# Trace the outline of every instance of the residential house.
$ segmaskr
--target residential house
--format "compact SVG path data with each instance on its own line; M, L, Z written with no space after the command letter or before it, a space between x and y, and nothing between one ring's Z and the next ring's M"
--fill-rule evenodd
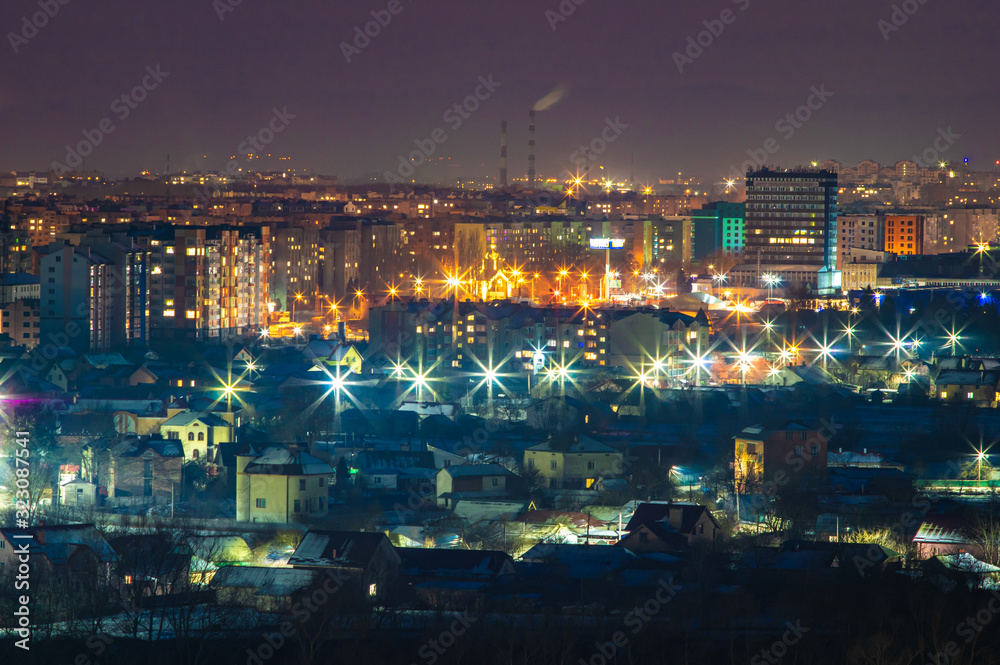
M942 403L951 404L962 404L980 407L996 407L1000 400L1000 370L964 369L940 371L934 382L934 394Z
M741 491L747 491L747 485L764 482L778 482L780 473L785 478L801 473L825 473L827 469L827 437L817 428L808 426L798 421L791 420L773 428L757 425L746 427L735 438L735 455L736 475Z
M706 543L714 541L722 536L722 530L717 520L707 508L697 504L662 502L639 503L625 528L628 534L619 541L618 545L636 553L661 552L671 553L685 550L698 543Z
M214 572L215 567L193 555L187 548L177 546L168 534L133 534L115 537L110 542L118 557L113 584L125 604L141 603L147 597L189 593L210 579L209 571Z
M689 370L689 357L703 355L709 348L710 322L704 310L700 309L693 315L663 309L638 311L628 310L611 311L609 365L637 368L642 374L649 370L663 373L663 378L682 376Z
M294 568L343 570L357 583L361 592L371 598L388 595L392 587L397 582L401 561L400 556L384 533L377 533L309 530L287 563Z
M544 442L525 449L523 461L525 468L529 470L535 469L550 489L589 489L602 479L618 477L622 473L623 465L623 453L584 435L566 433L551 436Z
M358 455L354 464L362 474L367 490L374 493L399 492L408 494L414 491L419 497L429 493L434 484L436 475L435 455L430 452L362 451Z
M141 500L134 500L129 503L161 503L167 501L181 486L184 455L180 441L148 437L127 437L110 450L110 462L107 480L108 495L117 499L124 497L141 497Z
M248 566L225 566L216 572L210 583L210 588L215 591L217 601L220 605L251 608L259 612L287 614L291 609L298 595L316 584L323 574L318 570L291 568Z
M985 553L981 545L977 544L971 534L975 526L957 510L930 513L925 516L912 541L917 549L917 558L921 559L966 553L980 560L985 559Z
M38 598L41 594L34 581L48 585L53 597L52 605L79 610L87 600L94 598L94 592L99 590L101 585L110 583L112 570L118 557L102 534L91 524L69 525L44 525L20 529L8 528L0 529L0 578L12 575L18 568L25 545L32 570L32 596Z
M327 514L329 493L328 480L335 472L329 464L294 446L268 446L261 455L252 449L237 455L237 472L236 495L238 521L286 523L321 517Z
M402 547L395 549L401 560L399 572L400 587L410 592L420 601L431 607L464 608L477 608L487 593L506 583L513 581L516 571L513 560L507 553L499 551Z
M213 413L205 412L183 411L169 418L160 425L160 433L165 439L179 440L184 448L184 458L188 461L197 461L204 458L213 459L218 445L232 441L233 433L232 424Z
M80 478L76 478L60 485L59 492L59 504L69 507L82 509L93 508L97 503L97 485Z
M506 498L508 494L508 482L514 475L507 469L497 464L467 464L458 466L450 466L439 470L436 475L436 494L438 507L453 508L456 501L461 499L488 498Z

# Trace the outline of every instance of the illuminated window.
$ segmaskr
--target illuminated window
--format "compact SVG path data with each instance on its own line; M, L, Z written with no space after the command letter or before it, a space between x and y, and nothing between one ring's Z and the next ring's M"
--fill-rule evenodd
M176 312L172 309L166 309L168 310L164 310L163 315L165 317L174 317Z
M417 334L421 334L423 331L422 326L417 326L416 328L416 332Z
M566 339L563 343L563 347L565 348L569 348L570 344L571 343L567 340Z
M377 584L373 583L369 585L369 595L374 597L377 593Z
M188 249L187 247L186 254L189 256L195 256L197 252L197 249L193 247L189 247Z
M968 392L967 394L967 398L970 399L974 399L974 393L972 392Z
M196 312L193 310L187 310L186 313L186 318L188 319L192 319L196 318Z
M942 391L940 394L940 398L943 399L947 399L948 395L947 391Z

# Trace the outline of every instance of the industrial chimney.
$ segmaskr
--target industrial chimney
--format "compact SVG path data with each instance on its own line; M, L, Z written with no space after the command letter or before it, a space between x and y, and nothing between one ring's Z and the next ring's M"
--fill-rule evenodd
M508 183L507 172L507 121L505 120L501 122L500 163L500 187L507 187Z
M533 108L529 114L529 135L528 174L528 186L534 189L536 180L535 161L535 111Z

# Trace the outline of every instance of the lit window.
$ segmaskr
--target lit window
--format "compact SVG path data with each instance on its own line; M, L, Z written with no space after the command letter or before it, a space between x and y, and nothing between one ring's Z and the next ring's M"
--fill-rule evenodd
M187 310L186 314L186 318L188 319L192 319L196 318L196 312L193 310Z
M377 593L377 584L373 583L369 585L369 595L374 597Z
M943 399L947 399L948 395L947 391L942 391L940 394L940 398Z
M967 394L967 398L970 399L974 399L974 393L972 392L968 392Z
M175 315L175 310L171 309L166 309L168 310L164 310L163 315L165 317L174 317Z

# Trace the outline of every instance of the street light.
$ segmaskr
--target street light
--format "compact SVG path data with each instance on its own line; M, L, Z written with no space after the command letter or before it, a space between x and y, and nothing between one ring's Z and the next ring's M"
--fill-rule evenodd
M302 294L300 293L296 293L295 297L292 302L291 323L295 324L295 310L297 302L303 299Z
M772 296L772 291L773 287L777 285L781 280L780 276L773 274L767 273L762 276L762 280L768 285L769 291L769 301Z

